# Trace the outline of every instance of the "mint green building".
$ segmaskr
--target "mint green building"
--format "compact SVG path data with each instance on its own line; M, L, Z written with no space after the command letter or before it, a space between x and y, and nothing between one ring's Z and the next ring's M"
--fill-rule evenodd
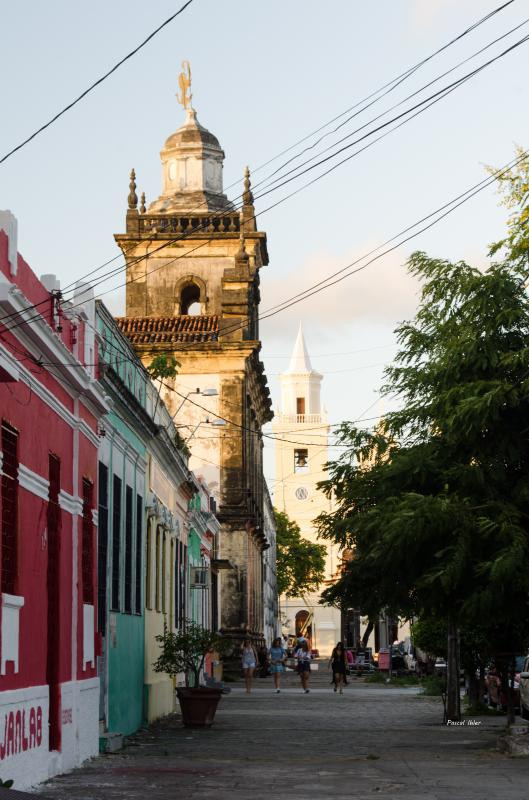
M104 305L98 301L96 310L100 361L105 365L100 381L109 399L112 410L105 420L99 452L98 563L98 609L102 651L99 661L100 693L100 727L110 733L130 734L139 728L145 719L144 698L144 661L145 639L144 612L144 542L145 536L148 456L147 444L157 431L147 407L149 376Z

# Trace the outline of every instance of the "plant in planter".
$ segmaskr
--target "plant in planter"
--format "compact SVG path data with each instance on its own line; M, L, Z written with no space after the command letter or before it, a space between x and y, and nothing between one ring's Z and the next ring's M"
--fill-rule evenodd
M156 637L160 645L160 655L153 665L155 672L164 672L173 678L183 673L185 678L185 687L177 687L176 691L181 708L183 724L187 727L210 727L213 722L217 706L223 689L200 686L200 677L207 655L212 652L223 653L226 649L226 642L220 634L207 629L188 619L184 628L174 633L169 631L165 624L163 634Z

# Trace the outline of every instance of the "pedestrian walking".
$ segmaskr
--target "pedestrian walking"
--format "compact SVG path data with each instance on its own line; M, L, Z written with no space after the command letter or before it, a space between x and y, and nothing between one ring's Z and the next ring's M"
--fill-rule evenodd
M285 670L286 651L283 646L281 638L279 637L273 640L269 653L270 665L270 669L273 676L276 693L280 693L280 683L281 675Z
M250 693L251 691L253 675L258 661L256 650L250 639L245 639L243 645L241 653L242 667L244 675L246 689L246 693Z
M334 693L339 690L339 694L343 694L343 686L347 683L347 679L346 675L347 671L347 664L346 660L345 649L342 642L338 642L332 652L330 660L330 664L333 675L332 682L334 685Z
M269 674L268 651L264 644L259 647L257 655L258 655L259 675L262 678L266 678Z
M311 654L306 639L298 640L298 647L295 654L298 664L298 673L300 676L302 687L305 693L309 693L308 685L310 676L310 666Z

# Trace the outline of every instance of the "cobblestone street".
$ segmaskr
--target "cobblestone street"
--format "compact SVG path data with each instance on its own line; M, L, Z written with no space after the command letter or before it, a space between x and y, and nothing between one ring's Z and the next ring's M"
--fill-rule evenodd
M183 729L178 716L167 718L130 739L122 752L100 757L79 770L55 779L40 789L43 796L57 800L108 800L116 798L168 798L236 800L279 800L299 796L338 800L371 796L412 800L521 800L529 795L529 759L505 757L494 749L505 718L483 717L476 726L442 727L440 700L418 696L417 689L399 689L353 681L342 696L333 693L328 683L328 672L313 673L310 695L303 695L295 675L288 675L281 695L272 692L271 679L256 679L254 692L248 697L237 684L221 702L213 728L203 731Z

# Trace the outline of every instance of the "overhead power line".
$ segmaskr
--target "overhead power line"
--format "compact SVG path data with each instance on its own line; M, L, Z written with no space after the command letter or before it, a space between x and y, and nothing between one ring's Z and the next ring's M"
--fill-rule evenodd
M327 147L320 151L320 155L330 150L371 124L405 103L457 69L483 53L527 24L529 20L525 19L502 35L497 37L479 49L404 98L373 118L367 123L348 134ZM293 156L273 171L270 175L254 184L254 191L265 184L272 185L280 180L280 178L271 181L274 175L281 172L291 163L320 144L324 139L337 132L349 122L354 119L376 103L403 82L399 81L391 89L365 105L333 129L322 136L308 147ZM294 169L282 174L285 176L318 157L318 153ZM412 71L406 77L411 76Z
M515 158L510 161L492 174L452 199L418 221L407 227L383 243L339 270L329 275L321 281L317 283L277 305L265 310L259 317L260 321L275 315L286 309L363 270L379 259L406 243L439 222L462 205L509 172L528 156L527 151L523 151ZM433 218L432 222L423 227L372 258L362 266L361 262L387 245L403 236L424 222ZM248 321L247 316L241 323L236 323L226 329L225 333L232 333L245 327ZM187 343L187 347L180 346L178 351L184 351L195 347L197 343ZM129 355L109 341L109 345L125 356ZM25 322L21 322L6 331L12 330ZM361 264L352 270L356 264Z
M272 183L276 184L256 195L256 199L260 199L272 192L333 159L379 131L384 129L395 122L410 115L404 122L408 121L436 103L443 99L472 78L491 65L528 41L529 37L526 35L503 51L482 64L460 78L448 84L404 111L358 138L311 165L306 167L313 158L301 165L297 168L286 173ZM353 154L334 165L325 172L317 176L318 180L331 172L339 166L345 163L358 153ZM354 135L355 131L340 142ZM370 121L378 120L382 114ZM311 184L306 184L304 188Z
M0 165L48 128L76 105L85 97L115 72L127 61L135 55L164 28L180 15L194 0L187 0L175 13L168 18L153 31L136 47L117 63L109 70L86 89L76 98L57 113L47 122L40 127L24 140L9 151L0 159Z
M390 87L395 88L428 62L472 32L500 12L512 4L513 0L509 0L479 19L439 48L380 87L335 116L331 119L266 161L253 168L252 174L255 174L265 167L317 134L359 106L379 94L379 99L389 93L384 91ZM299 155L301 155L313 146L303 149ZM236 181L226 188L230 188L240 182Z
M478 27L493 16L508 6L511 5L514 0L509 0L509 1L499 6L499 7L483 17L447 43L433 53L405 72L392 81L386 84L381 88L385 88L390 85L396 81L400 84L404 80L411 75L424 64L431 60L434 56L446 49L459 40ZM181 234L180 235L162 243L154 250L150 253L145 256L141 256L134 260L128 264L121 265L116 268L111 270L102 276L98 280L95 285L99 285L112 277L122 271L125 267L136 264L145 259L151 256L159 250L171 245L174 242L180 241L181 239L185 239L193 233L197 232L197 228L193 232ZM98 272L106 266L111 263L122 257L122 253L118 253L118 254L97 267L91 270L82 277L77 279L77 281L85 280L93 274ZM317 178L309 182L305 187L301 187L291 194L284 198L279 201L279 202L258 213L263 214L275 207L280 203L291 197L317 180L319 180L320 175ZM398 127L406 122L408 120L405 120L402 122L393 129L385 133L380 137L369 144L353 155L356 155L361 152L365 149L378 141L383 138L394 130ZM13 314L7 315L3 317L0 317L0 322L6 319L12 318L16 316L17 312ZM67 291L74 286L75 282L72 282L62 289L63 293ZM486 49L500 39L496 39L485 47L481 49L478 53ZM499 38L504 38L515 30L522 26L520 25L510 31L506 34ZM45 303L49 301L45 300L38 303L33 306L34 309ZM349 109L339 116L330 121L332 122L345 114ZM367 100L374 95L376 95L379 90L368 96ZM112 287L112 289L104 293L105 295L109 291L113 291L120 286L116 287ZM174 16L168 20L163 24L165 25L174 18ZM201 244L194 249L198 249L205 245ZM235 200L239 200L243 195L239 195ZM178 13L180 13L186 7L182 7ZM288 150L292 149L297 145L292 145ZM278 157L287 151L282 151L277 157ZM267 162L265 163L275 160L276 156ZM327 126L322 126L317 132ZM200 206L197 206L195 211L198 211ZM272 175L276 174L278 170L275 170ZM360 104L365 101L360 101L356 105ZM476 53L469 58L471 58L478 54ZM303 139L299 141L303 142L307 137ZM385 95L381 95L380 99ZM198 226L198 230L199 230L201 226ZM423 90L426 87L422 87ZM266 177L264 180L268 180ZM205 224L203 227L206 228ZM427 86L431 84L426 84ZM240 181L235 182L239 183ZM353 108L357 106L353 106ZM391 119L389 122L391 123ZM287 183L290 181L286 181ZM236 208L233 210L237 210Z

